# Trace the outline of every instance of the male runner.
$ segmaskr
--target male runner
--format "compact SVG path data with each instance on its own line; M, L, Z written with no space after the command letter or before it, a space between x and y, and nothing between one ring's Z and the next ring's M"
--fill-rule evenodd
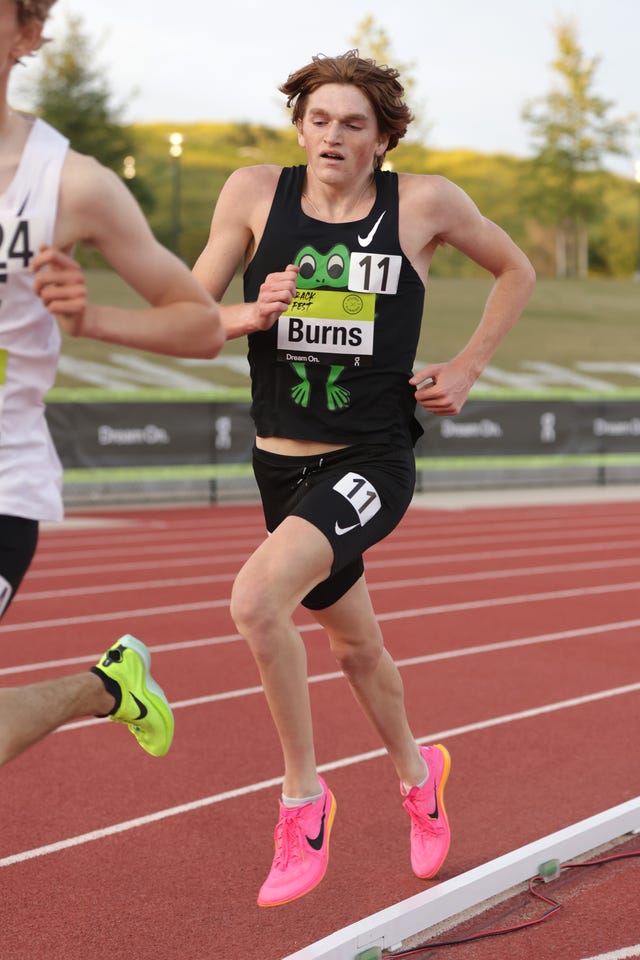
M216 306L182 263L155 240L136 202L117 176L93 159L70 150L67 140L44 122L12 110L7 102L7 85L14 65L40 48L43 26L54 0L0 0L0 617L6 611L29 566L37 546L39 522L62 519L61 468L46 425L43 398L54 382L60 344L56 317L69 334L183 356L215 356L225 339ZM150 654L142 642L128 634L115 643L92 671L22 687L0 689L0 766L64 722L84 715L107 715L128 725L145 751L160 757L168 751L173 733L173 719L166 697L149 673ZM147 300L149 308L134 310L89 305L82 272L71 256L76 243L94 245L123 279Z
M421 431L414 415L416 403L440 417L458 414L478 376L524 307L534 287L534 272L526 256L498 226L486 219L463 191L445 178L383 171L384 158L404 135L411 117L397 71L350 52L338 57L316 56L282 85L307 163L288 168L265 164L236 170L223 187L213 215L208 242L193 271L214 298L221 299L239 263L243 263L245 304L229 307L223 318L228 337L248 336L255 428L254 466L269 535L246 562L234 583L231 612L256 661L284 757L284 778L272 867L257 897L264 908L292 901L314 888L325 874L336 803L332 792L317 771L304 644L292 620L301 602L325 629L332 650L360 706L378 732L394 766L410 823L411 865L419 878L434 877L446 857L451 837L443 797L451 760L444 745L419 746L407 721L400 675L384 645L364 577L363 552L394 530L412 500L415 472L413 446ZM474 333L453 359L413 371L430 263L439 246L447 242L491 273L496 280Z

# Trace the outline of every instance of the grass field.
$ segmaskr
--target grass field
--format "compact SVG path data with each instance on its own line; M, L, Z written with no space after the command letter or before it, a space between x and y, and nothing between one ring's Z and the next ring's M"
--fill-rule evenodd
M494 356L491 365L511 374L525 374L536 368L531 365L555 365L576 373L573 384L557 382L560 390L579 389L579 378L587 369L592 372L584 375L604 380L621 390L640 394L640 364L637 345L640 316L640 283L632 281L592 279L581 281L540 280L523 316ZM248 381L241 363L233 364L233 358L241 359L245 352L245 340L231 341L224 347L223 356L229 362L196 363L150 355L89 341L64 338L63 355L75 361L72 372L61 370L56 383L55 397L62 391L85 388L92 383L82 375L83 366L112 364L117 371L124 363L128 370L147 369L145 389L153 387L153 370L157 367L180 373L196 372L199 383L210 383L212 388L247 389ZM483 279L434 278L429 282L418 358L424 362L447 360L460 349L478 321L491 282ZM134 306L142 301L109 271L88 271L90 295L95 302ZM226 299L234 303L241 299L240 279L236 278ZM599 372L593 372L593 364L604 365Z

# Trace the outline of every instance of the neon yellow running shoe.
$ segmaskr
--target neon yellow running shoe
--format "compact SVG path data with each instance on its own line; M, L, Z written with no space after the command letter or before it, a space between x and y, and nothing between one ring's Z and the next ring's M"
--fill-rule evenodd
M114 696L116 703L109 715L109 719L126 724L142 748L151 755L158 757L164 756L170 748L174 730L174 719L167 699L163 691L150 675L150 653L144 643L131 635L127 634L120 638L115 646L107 651L98 663L91 671L100 677L108 691Z

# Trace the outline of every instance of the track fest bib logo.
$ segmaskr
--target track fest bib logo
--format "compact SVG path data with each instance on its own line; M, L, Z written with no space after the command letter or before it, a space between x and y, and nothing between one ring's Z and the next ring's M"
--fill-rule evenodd
M311 385L307 375L306 365L326 365L330 367L326 384L326 401L328 410L343 409L349 405L349 392L336 383L346 366L359 367L371 366L374 346L376 296L397 293L402 257L397 255L384 255L360 251L350 253L346 245L338 244L323 255L310 245L301 249L293 262L300 268L295 297L287 311L279 317L277 335L277 360L290 363L300 381L292 390L292 400L302 408L309 405Z

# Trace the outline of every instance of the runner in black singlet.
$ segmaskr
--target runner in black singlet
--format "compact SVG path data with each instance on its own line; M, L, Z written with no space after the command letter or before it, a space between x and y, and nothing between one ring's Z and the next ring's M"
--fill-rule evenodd
M317 770L303 641L292 617L302 602L326 631L331 648L357 700L381 738L396 771L410 822L411 867L419 878L434 877L446 857L451 837L443 799L451 760L444 745L419 746L407 722L400 676L383 642L364 578L362 552L392 531L411 502L414 479L413 446L420 430L414 415L416 403L440 417L458 414L473 384L527 302L535 281L528 258L497 225L485 219L462 189L442 177L398 174L383 169L385 157L404 135L411 117L397 71L349 52L339 57L316 56L282 85L307 163L292 168L264 165L240 168L229 177L216 204L208 242L193 271L214 298L221 300L239 263L243 263L245 304L229 307L222 317L228 338L247 335L256 435L254 465L269 535L244 565L233 587L231 613L254 655L283 752L284 778L272 866L257 898L262 907L276 906L304 895L324 877L336 800ZM475 331L454 359L413 371L430 261L441 243L456 247L496 279Z

